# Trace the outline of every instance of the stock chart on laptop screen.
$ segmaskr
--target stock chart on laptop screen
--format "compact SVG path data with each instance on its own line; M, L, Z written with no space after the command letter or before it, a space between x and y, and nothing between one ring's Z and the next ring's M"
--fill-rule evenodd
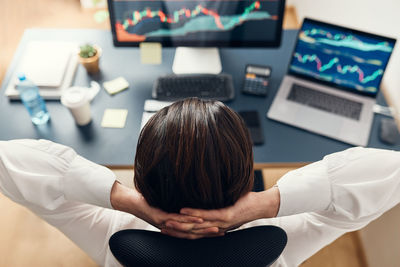
M378 91L384 72L395 44L395 40L388 38L373 35L310 20L305 20L299 34L297 44L294 51L290 67L290 72L292 73L330 83L353 91L355 90L368 95L376 95Z

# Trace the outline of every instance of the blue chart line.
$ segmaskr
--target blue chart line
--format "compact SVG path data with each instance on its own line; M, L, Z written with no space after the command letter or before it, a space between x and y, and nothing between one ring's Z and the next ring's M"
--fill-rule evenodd
M340 63L340 59L337 57L332 58L327 64L323 64L320 58L316 54L310 55L302 55L298 53L294 53L296 58L300 63L305 64L309 62L315 62L316 68L320 73L324 72L333 68L339 73L344 75L348 73L358 73L358 79L360 83L365 84L369 82L374 80L383 75L383 69L378 69L368 76L366 76L363 70L357 65L346 65L342 66Z
M173 29L162 29L146 34L146 36L154 37L159 36L170 36L185 35L189 33L205 31L221 31L214 22L214 19L211 17L203 16L191 20L185 24L181 28ZM271 19L271 15L267 12L260 11L258 12L251 13L244 18L246 19L240 20L237 19L238 15L234 16L221 16L220 18L222 25L230 25L224 28L225 31L231 30L239 25L243 24L244 22L254 20L258 20ZM235 24L230 22L235 21Z
M300 37L302 41L310 44L315 43L325 44L337 47L345 47L355 49L361 51L367 52L374 51L379 51L389 53L393 52L393 48L386 42L382 42L374 44L363 42L354 36L353 35L335 34L322 30L312 29L313 30L308 30L301 32ZM322 38L313 37L319 35L326 36Z

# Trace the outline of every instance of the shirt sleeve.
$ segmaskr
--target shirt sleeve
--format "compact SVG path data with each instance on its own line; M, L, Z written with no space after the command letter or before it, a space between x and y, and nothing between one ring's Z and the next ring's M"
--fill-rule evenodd
M115 176L113 172L104 167L87 160L80 156L71 148L45 140L14 140L12 141L0 141L0 191L14 201L27 206L34 205L49 210L53 210L67 202L80 202L108 208L112 208L110 201L110 195L111 189L115 181Z
M280 190L281 200L278 216L284 216L310 212L316 212L339 221L367 221L378 216L400 202L400 152L368 148L357 147L329 155L322 160L291 172L282 177L277 184Z

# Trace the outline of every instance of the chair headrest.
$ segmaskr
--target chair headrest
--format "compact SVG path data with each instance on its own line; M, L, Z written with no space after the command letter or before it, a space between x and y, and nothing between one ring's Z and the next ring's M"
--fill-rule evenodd
M241 230L230 232L225 235L220 237L208 238L193 240L174 238L157 232L141 230L124 230L114 233L109 241L110 248L113 254L120 263L125 266L172 266L176 267L183 266L250 266L255 267L260 266L264 267L270 265L279 257L287 243L287 235L281 228L274 226L258 226Z

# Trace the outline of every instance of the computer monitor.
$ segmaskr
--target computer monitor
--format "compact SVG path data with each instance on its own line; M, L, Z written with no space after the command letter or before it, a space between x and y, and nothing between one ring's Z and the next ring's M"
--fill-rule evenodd
M217 47L280 47L285 0L247 0L243 1L235 0L221 0L185 1L169 0L159 1L149 0L145 1L131 0L108 0L114 46L138 46L142 42L156 42L161 43L163 47L178 47L173 68L175 72L203 72L201 68L207 72L221 72L221 66ZM191 68L197 64L198 71Z

